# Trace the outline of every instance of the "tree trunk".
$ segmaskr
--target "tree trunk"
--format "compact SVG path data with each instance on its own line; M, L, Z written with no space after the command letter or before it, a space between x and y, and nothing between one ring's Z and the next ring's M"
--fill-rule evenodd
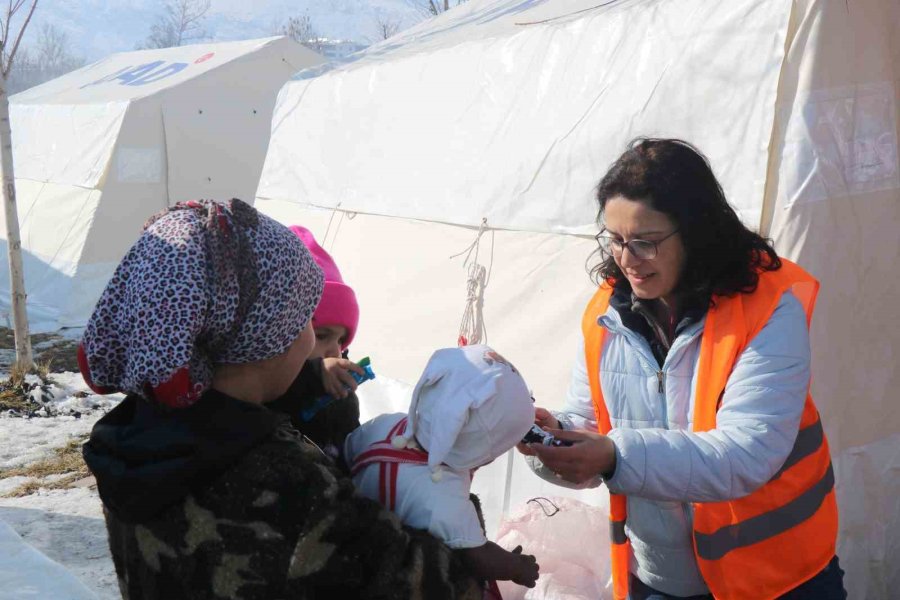
M5 212L12 311L17 361L20 366L27 370L33 366L32 350L29 336L19 225L17 210L12 145L12 137L6 81L0 82L0 173L2 173L2 189Z

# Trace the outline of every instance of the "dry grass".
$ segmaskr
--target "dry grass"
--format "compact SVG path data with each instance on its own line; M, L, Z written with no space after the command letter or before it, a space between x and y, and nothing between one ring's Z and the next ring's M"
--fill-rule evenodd
M4 387L0 391L0 410L15 410L21 412L27 411L32 408L32 404L27 396L23 395L21 388L9 387Z
M61 489L68 488L73 482L91 475L82 457L82 446L86 438L80 438L69 441L65 446L54 450L54 456L23 467L0 471L0 479L18 476L33 478L6 494L6 497L16 497L28 495L39 489ZM42 480L52 475L65 475L50 482Z
M8 381L16 385L21 386L24 382L26 375L31 374L37 375L44 381L49 380L51 371L52 359L45 360L35 360L32 368L26 369L17 360L10 368Z
M16 361L10 368L8 383L16 386L21 387L24 382L25 377L30 371L29 369L25 369L22 364Z
M23 412L29 412L40 407L30 399L31 386L25 387L25 377L29 374L34 374L40 377L43 382L52 383L50 376L52 359L36 362L32 369L25 369L17 362L10 367L9 376L5 381L0 382L0 411L12 409Z

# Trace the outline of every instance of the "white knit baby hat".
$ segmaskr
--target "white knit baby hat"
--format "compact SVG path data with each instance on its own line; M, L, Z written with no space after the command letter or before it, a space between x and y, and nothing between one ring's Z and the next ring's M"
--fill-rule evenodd
M429 455L428 464L435 482L440 479L442 463L455 470L466 470L487 464L515 446L534 423L534 407L528 387L518 371L501 356L486 345L474 345L438 350L433 354L413 392L406 429L392 440L395 447L414 447L416 438Z

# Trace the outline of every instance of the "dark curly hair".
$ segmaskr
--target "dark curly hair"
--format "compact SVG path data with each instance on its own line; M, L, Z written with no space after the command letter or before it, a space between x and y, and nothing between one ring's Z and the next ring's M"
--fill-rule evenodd
M760 272L780 269L781 261L768 241L745 226L729 203L706 158L692 144L676 139L638 138L630 143L627 150L611 167L597 186L598 222L601 226L606 203L617 196L646 203L651 208L669 216L678 228L686 251L686 261L677 289L677 293L698 299L704 299L752 292L756 289ZM612 257L607 257L590 269L594 282L611 281L616 287L630 289L630 285Z

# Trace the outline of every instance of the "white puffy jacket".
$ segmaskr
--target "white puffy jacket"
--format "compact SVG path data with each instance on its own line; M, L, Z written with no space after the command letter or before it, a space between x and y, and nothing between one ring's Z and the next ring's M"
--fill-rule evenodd
M628 495L626 531L634 551L630 571L648 585L670 595L687 596L708 593L697 566L692 543L692 502L719 501L746 496L768 481L781 468L795 441L810 379L810 349L805 313L796 298L788 292L783 296L768 323L745 349L728 380L714 430L700 433L691 432L698 358L705 319L686 327L676 337L661 369L645 337L625 327L617 310L611 306L599 322L608 330L600 363L601 385L613 428L609 435L616 445L617 464L614 475L605 482L611 492ZM582 340L564 409L556 414L565 428L597 430L588 381ZM561 484L534 458L529 461L537 474L551 482ZM599 477L577 487L595 487L603 481Z

